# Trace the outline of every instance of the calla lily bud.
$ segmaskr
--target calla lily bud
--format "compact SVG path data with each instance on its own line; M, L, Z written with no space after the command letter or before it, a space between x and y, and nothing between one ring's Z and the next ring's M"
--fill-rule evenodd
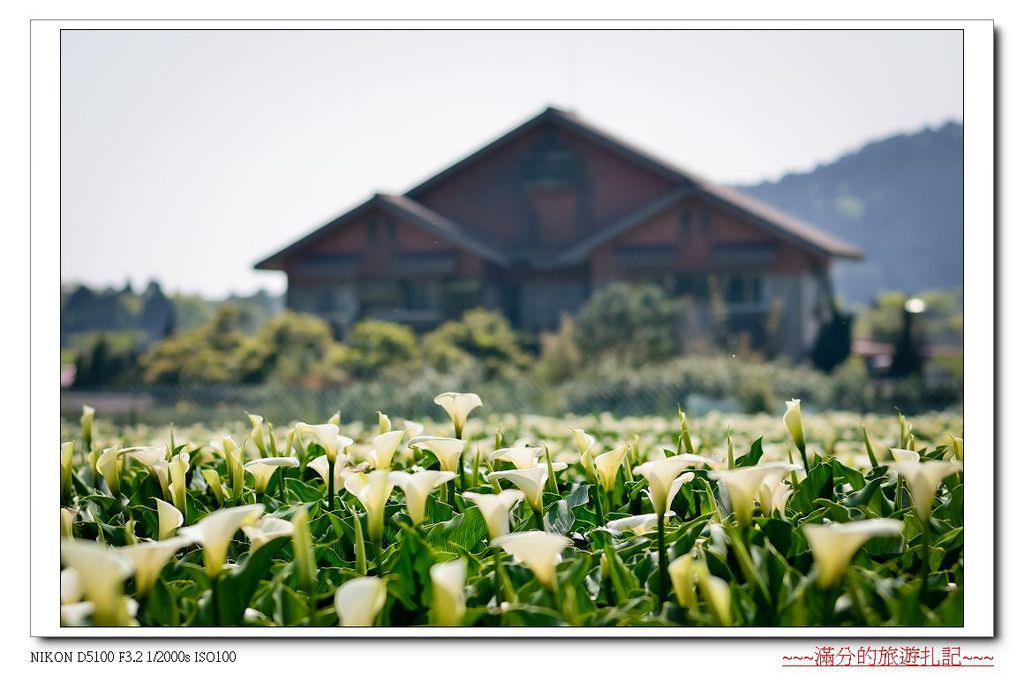
M534 467L538 464L538 460L545 450L541 447L525 446L516 446L508 448L498 448L491 452L489 457L492 462L501 460L512 464L518 469L529 469Z
M605 527L612 532L619 534L629 532L636 536L640 536L648 534L656 529L659 516L657 513L650 513L613 520L607 523ZM668 511L661 518L666 519L671 516L674 516L674 512Z
M964 466L959 462L952 462L933 460L921 462L909 462L905 461L893 463L890 467L905 479L916 511L920 518L926 522L931 512L934 499L939 486L945 478L962 470Z
M589 483L597 484L597 479L593 465L593 454L597 446L596 439L581 428L570 428L573 433L575 442L580 455L581 463L586 477Z
M300 506L294 514L291 523L292 527L292 540L294 555L294 564L301 584L308 594L312 594L318 570L312 536L310 532L308 514L304 506Z
M340 626L353 627L373 626L377 616L382 609L387 598L386 584L379 577L361 577L347 581L338 588L335 595L335 607Z
M227 496L220 477L216 469L211 468L201 469L202 477L209 487L218 505L222 505L226 502Z
M610 493L614 488L617 475L620 467L626 454L631 447L627 444L619 447L613 450L602 454L594 458L594 465L596 473L602 487L605 491Z
M189 456L187 452L182 452L174 456L168 464L168 472L170 480L169 487L173 503L178 510L184 513L187 508L186 500L187 492L187 485L186 478L189 467Z
M268 456L267 443L263 424L265 419L261 416L252 414L247 414L249 420L251 425L250 437L262 458Z
M124 611L123 594L123 585L126 578L132 573L133 567L131 561L117 550L96 542L81 540L64 540L61 544L61 556L65 564L75 570L83 595L92 605L93 623L98 626L121 626L127 624L128 619Z
M384 432L372 439L373 448L370 452L370 459L376 469L383 470L387 470L391 468L393 460L395 454L401 446L405 436L405 430L398 430Z
M895 448L891 448L890 451L892 457L895 462L906 462L915 463L920 462L920 454L913 450Z
M787 472L796 470L798 466L780 462L772 462L748 467L743 467L713 472L710 476L726 489L737 523L743 526L749 525L752 521L755 503L764 480L780 477Z
M787 410L783 417L784 423L789 433L803 460L805 470L808 468L806 454L806 444L804 433L800 403L800 399L794 399L786 402Z
M331 415L327 421L327 424L331 424L339 428L341 424L341 415L340 411L336 411L335 413Z
M242 530L250 542L251 550L255 551L268 542L279 537L291 537L294 532L294 524L290 521L273 517L264 517L251 525L243 526Z
M103 477L112 494L116 496L120 494L120 456L118 447L112 447L104 449L96 463L96 469Z
M187 538L181 537L176 537L166 540L147 542L120 548L117 550L131 561L135 571L136 590L139 595L145 595L152 587L164 567L173 555L181 548L191 544Z
M670 508L672 500L684 481L674 485L676 481L686 469L695 465L706 464L707 460L699 456L685 453L663 459L644 463L633 469L634 473L645 477L648 483L648 495L656 513L664 515Z
M818 585L824 588L830 587L839 582L856 552L871 538L897 536L901 533L902 522L892 519L870 519L846 523L834 523L825 525L809 524L803 526L803 532L812 554L818 574Z
M196 525L178 530L180 535L202 545L205 568L209 577L214 578L221 572L227 559L229 545L235 533L244 526L254 523L264 511L264 504L253 504L219 510L201 519Z
M764 479L760 485L757 500L763 515L770 516L775 513L784 514L787 503L793 492L793 488L782 480L782 475L772 474Z
M499 537L508 534L510 526L510 511L517 504L526 497L522 491L513 489L506 489L497 494L481 494L473 492L464 492L462 497L475 503L484 519L487 526L489 537L492 543Z
M413 473L399 472L390 472L390 481L401 489L405 495L407 512L414 525L418 525L426 519L426 506L427 498L430 492L443 484L456 478L456 473L448 471L427 470Z
M162 541L173 536L175 532L184 522L184 517L182 512L173 505L157 498L154 498L157 507L158 519L158 538Z
M694 558L688 554L677 558L669 564L668 571L679 606L692 607L696 604L696 583Z
M61 522L60 528L62 538L73 538L73 525L77 514L77 510L70 508L61 508L60 516Z
M457 438L461 439L464 427L471 411L483 405L479 396L473 393L463 393L447 392L437 395L433 402L442 407L452 420Z
M518 561L527 566L541 584L550 588L554 585L556 568L561 559L561 552L573 543L566 536L537 530L511 533L495 539L492 544L501 547Z
M460 626L466 610L465 595L465 587L467 572L467 565L465 560L461 558L433 565L430 569L433 597L433 624L440 626Z
M231 487L231 496L235 501L241 498L244 486L244 474L241 450L230 437L224 437L220 443L221 450L228 472L228 476Z
M543 493L548 480L548 469L546 464L541 464L531 468L501 471L489 473L488 479L494 481L507 480L521 491L532 508L539 511L543 509ZM566 463L552 463L552 468L556 471L567 468Z
M959 461L963 462L963 438L957 437L950 435L950 440L953 453L953 457Z
M66 442L61 444L60 459L60 491L61 501L65 503L70 499L72 490L73 459L74 447L74 442Z
M274 473L280 467L285 467L296 468L300 465L298 459L290 456L284 456L280 457L272 457L256 459L245 464L242 468L254 477L254 489L257 495L263 495L266 491L268 484Z
M355 474L348 477L345 481L345 489L356 497L362 505L367 515L367 531L370 538L373 542L380 544L383 538L385 506L394 486L389 472L382 470L376 470L367 474Z
M392 424L389 416L378 410L378 424L379 434L384 434L391 431L392 427Z
M425 436L418 436L409 441L409 445L426 450L433 454L438 460L442 470L458 472L459 464L467 442L456 438Z
M91 449L93 438L93 424L95 413L95 409L90 406L84 405L82 409L82 413L80 420L82 435L87 451Z

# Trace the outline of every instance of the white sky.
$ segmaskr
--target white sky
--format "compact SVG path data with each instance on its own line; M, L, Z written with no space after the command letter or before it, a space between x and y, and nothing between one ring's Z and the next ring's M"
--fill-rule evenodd
M685 167L725 183L750 182L812 168L874 138L962 118L962 43L957 31L67 31L62 32L62 281L118 285L158 278L168 290L199 291L209 295L285 288L283 274L252 271L252 264L377 191L401 192L550 104L572 109L588 120Z

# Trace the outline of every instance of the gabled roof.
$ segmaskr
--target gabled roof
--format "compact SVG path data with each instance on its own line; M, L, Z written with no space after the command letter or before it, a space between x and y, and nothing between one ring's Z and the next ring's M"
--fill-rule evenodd
M257 269L281 269L283 258L319 239L334 229L374 207L379 207L408 218L422 227L499 265L510 265L510 259L498 246L487 241L471 228L455 222L423 205L417 200L433 187L450 177L469 169L479 160L541 125L552 124L584 138L674 183L677 188L558 253L549 261L557 265L580 262L597 246L627 231L691 195L703 197L721 208L746 218L784 240L818 254L841 258L861 259L862 254L857 248L765 203L737 190L718 185L592 125L574 113L553 107L548 107L530 119L410 189L403 195L378 194L289 246L257 264Z
M373 197L325 224L313 232L256 264L256 269L267 270L283 270L283 261L289 254L302 249L329 234L339 227L377 208L408 220L427 231L500 265L508 265L508 259L502 252L479 238L467 228L404 196L376 193Z

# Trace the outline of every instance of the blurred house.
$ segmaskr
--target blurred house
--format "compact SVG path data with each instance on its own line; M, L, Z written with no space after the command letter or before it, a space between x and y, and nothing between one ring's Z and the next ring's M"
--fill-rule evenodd
M859 250L740 192L714 184L592 126L574 114L551 107L401 195L380 193L257 264L258 269L284 271L288 277L287 307L320 315L343 333L354 321L369 317L409 323L425 329L476 305L501 309L518 328L547 329L556 326L562 313L576 310L596 288L616 280L647 280L663 285L670 293L692 297L694 313L703 325L725 321L732 332L748 334L754 346L773 340L778 350L798 357L804 354L831 310L830 262L836 258L860 258Z

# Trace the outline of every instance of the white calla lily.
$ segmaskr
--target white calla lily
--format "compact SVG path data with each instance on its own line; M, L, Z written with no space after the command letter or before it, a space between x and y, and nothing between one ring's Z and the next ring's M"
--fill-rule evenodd
M491 542L504 535L508 534L510 526L510 510L526 496L522 491L515 489L507 489L495 494L482 494L468 491L462 494L462 497L475 503L486 523Z
M636 536L640 536L645 535L655 530L657 526L659 515L656 513L647 513L609 521L605 526L609 530L619 534L629 532ZM675 515L674 511L668 511L662 516L663 520Z
M370 539L377 544L381 542L383 537L385 505L394 487L390 473L384 470L375 470L367 474L355 474L348 477L345 481L344 488L359 500L367 514L367 529Z
M879 518L846 523L816 524L805 524L802 530L811 551L818 574L818 584L822 587L830 587L839 582L856 552L869 540L874 537L887 537L898 536L903 528L900 520Z
M131 561L134 568L136 590L138 594L143 595L149 591L172 556L180 549L191 544L190 539L183 537L175 537L170 539L140 543L120 548L116 550Z
M387 431L371 439L373 447L370 452L370 461L376 469L383 470L387 470L391 468L394 456L401 446L406 433L405 430Z
M668 566L668 573L679 605L686 607L693 607L696 602L696 579L695 558L687 554L674 559Z
M437 626L460 626L466 610L465 586L467 574L467 562L461 558L433 565L430 569L430 575L432 586L432 598L433 624Z
M242 530L250 542L251 550L255 551L272 540L281 537L291 537L294 532L294 524L290 521L274 517L265 516L252 524L243 526Z
M798 469L797 465L781 462L771 462L747 467L743 467L717 471L710 474L711 478L716 479L727 492L732 509L737 522L741 525L746 526L750 524L752 519L756 500L759 494L761 486L765 480Z
M460 439L447 437L425 436L418 436L409 441L409 445L426 450L433 454L438 460L442 470L458 472L461 458L466 446L466 442Z
M516 469L529 469L536 466L539 458L545 450L541 447L529 446L524 445L497 449L491 452L489 457L492 462L499 460L513 464Z
M62 503L66 504L66 501L70 499L72 488L73 460L75 441L61 443L60 454L60 490Z
M570 428L580 456L580 461L587 479L592 483L596 483L597 479L593 465L593 455L597 447L597 443L595 437L581 428Z
M418 525L426 519L426 504L428 495L435 489L443 484L456 478L456 473L449 471L426 470L425 471L409 473L405 472L390 472L390 481L400 488L405 496L407 512L414 525Z
M227 495L220 477L216 469L210 468L205 468L200 471L201 475L211 491L218 505L223 505L227 498Z
M104 478L111 493L116 496L120 494L120 468L122 464L120 450L116 447L110 447L102 451L96 463L96 469Z
M251 424L250 438L257 449L261 457L267 456L267 440L264 429L264 419L262 416L253 414L246 414Z
M570 539L564 536L544 531L535 530L511 533L495 539L492 544L500 547L531 570L538 581L545 586L552 587L555 581L556 566L560 562L562 551L572 544Z
M334 464L334 486L343 486L345 481L349 476L358 472L358 469L349 464L349 460L347 455L339 455ZM329 462L326 456L321 455L316 457L307 464L307 467L314 470L320 477L326 486L328 483Z
M187 508L186 504L187 500L187 484L186 480L189 467L189 454L183 451L174 456L167 465L167 469L169 480L169 489L173 504L180 511L184 513Z
M683 482L674 486L673 484L687 468L697 465L709 463L706 459L697 455L685 453L658 460L646 462L634 468L633 472L644 477L648 483L648 494L656 513L665 514L671 506L671 500L678 491Z
M147 470L151 470L153 466L167 460L167 448L158 446L140 446L122 449L118 452L122 455L129 457L143 465Z
M601 485L604 490L609 493L614 489L616 477L626 455L630 448L628 444L620 446L613 450L597 456L593 459L594 468Z
M256 521L264 511L264 504L255 504L228 508L216 511L200 520L196 525L180 529L179 534L202 545L205 568L210 578L215 578L222 570L226 561L230 542L239 529Z
M383 607L387 597L386 585L380 578L371 576L352 579L341 585L335 593L335 608L341 626L349 627L372 626Z
M442 407L452 420L456 437L461 439L464 427L470 413L476 408L482 406L482 402L479 396L473 393L465 393L447 392L437 395L434 399L434 403Z
M254 479L254 488L257 495L261 495L265 493L270 480L277 469L281 467L297 468L300 464L298 458L287 456L280 456L255 459L243 465L243 469L251 474Z
M890 452L894 462L909 462L913 463L920 462L921 458L920 454L916 451L905 449L895 448L891 448Z
M158 519L158 540L164 540L173 536L175 532L184 522L184 514L173 505L165 501L155 497Z
M60 576L60 602L62 605L80 602L83 594L76 569L69 567L62 570Z
M72 508L61 508L60 515L60 529L62 538L73 538L73 525L77 514L77 510Z
M408 420L403 420L403 428L406 432L408 438L413 438L422 435L425 426L417 422Z
M295 425L296 432L302 437L318 444L324 449L329 461L334 462L339 454L355 442L350 438L339 434L339 430L336 424L330 423L315 425L300 422Z
M799 399L794 399L786 402L787 410L783 417L784 423L790 436L798 450L802 458L805 471L808 467L806 452L806 443L803 426L801 408Z
M784 514L786 506L793 490L789 484L783 481L783 475L773 473L764 479L759 487L757 500L762 513L766 516L770 516L775 513Z
M116 550L106 545L91 541L66 539L61 542L61 557L65 565L75 570L83 597L92 605L93 623L99 626L121 626L127 622L124 612L123 591L124 581L131 575L133 568L131 561Z
M488 480L493 481L507 480L523 493L527 501L536 512L543 509L543 493L548 480L548 469L546 463L527 469L518 469L493 472L488 475ZM567 467L566 463L552 463L552 469L558 471Z
M962 470L964 466L959 462L954 461L929 460L921 462L898 462L891 464L890 468L905 479L916 511L920 518L926 522L931 512L933 502L939 486L945 478Z

